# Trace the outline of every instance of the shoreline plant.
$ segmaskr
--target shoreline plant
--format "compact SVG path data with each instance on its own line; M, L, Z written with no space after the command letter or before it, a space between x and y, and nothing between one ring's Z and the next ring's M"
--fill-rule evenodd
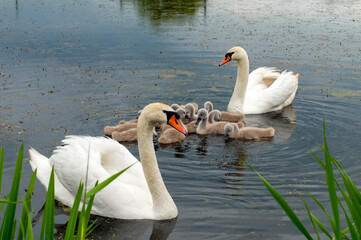
M342 167L335 158L332 157L327 143L326 137L325 122L323 122L323 130L324 148L320 144L319 146L324 153L324 160L323 160L311 151L311 153L325 172L326 175L325 180L327 184L332 214L330 214L322 204L310 193L308 193L309 195L326 215L332 230L332 232L326 228L325 224L320 221L311 211L305 201L303 200L306 210L318 240L320 239L320 233L324 233L327 238L334 240L349 239L357 240L361 239L361 193ZM285 200L267 180L265 179L253 168L249 164L245 163L248 167L256 173L274 198L281 207L292 222L303 235L307 239L313 239L310 233L303 224L300 219ZM340 210L343 214L346 222L347 228L341 231L341 227ZM335 178L333 168L337 169L342 179L341 183Z

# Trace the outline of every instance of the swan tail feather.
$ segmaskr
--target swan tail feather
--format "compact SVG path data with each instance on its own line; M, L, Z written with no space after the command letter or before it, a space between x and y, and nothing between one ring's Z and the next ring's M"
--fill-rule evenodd
M43 184L46 189L48 189L48 183L50 178L51 172L51 167L49 159L38 152L33 148L32 147L28 150L30 158L29 162L33 171L35 171L36 168L37 170L37 177L42 184Z

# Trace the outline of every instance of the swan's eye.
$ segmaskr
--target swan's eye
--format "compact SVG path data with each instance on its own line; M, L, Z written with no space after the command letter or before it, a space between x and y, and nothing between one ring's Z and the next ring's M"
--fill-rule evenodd
M176 119L180 119L180 116L177 112L164 110L162 111L166 114L167 118L168 119L170 119L173 115Z
M234 55L234 52L230 52L226 54L225 57L225 58L229 57L231 60L233 53Z

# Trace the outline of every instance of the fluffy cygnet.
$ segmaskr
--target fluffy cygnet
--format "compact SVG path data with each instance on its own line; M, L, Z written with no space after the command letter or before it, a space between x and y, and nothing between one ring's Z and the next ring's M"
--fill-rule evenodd
M209 114L213 109L213 105L211 101L207 101L204 103L204 107L208 112Z
M186 111L186 114L190 117L190 121L197 120L198 116L197 114L196 116L196 113L198 109L198 105L194 103L188 103L188 105L187 103L185 107Z
M137 128L133 128L122 132L114 131L111 133L111 137L115 140L119 142L128 141L137 141Z
M173 128L168 128L161 134L158 140L159 143L164 144L168 144L182 142L185 138L186 137L184 134Z
M119 132L125 131L130 129L135 128L137 127L137 123L132 122L127 123L129 122L123 124L115 126L106 126L104 129L104 133L107 135L112 135L112 132L116 131Z
M222 111L221 113L221 117L220 117L219 121L232 122L237 122L244 121L245 117L245 115L240 113L234 113L226 112ZM210 112L214 109L213 107L213 103L210 101L208 101L204 103L204 106L207 111Z
M225 134L224 130L224 126L229 123L227 122L215 122L211 124L208 122L209 116L208 112L207 110L203 108L198 111L198 117L197 122L198 126L196 132L196 133L201 135L212 134L220 134L224 135ZM235 124L239 124L239 127L243 127L244 126L243 122L239 122ZM214 109L211 113L214 111L215 111Z
M221 112L218 110L211 110L213 111L209 112L208 121L211 124L217 122L219 122L221 117Z
M180 107L182 107L178 104L175 103L171 105L171 108L175 111Z
M187 132L188 134L191 133L196 133L197 126L196 121L197 120L194 120L187 124L185 124L186 130L187 128Z
M118 123L118 125L120 125L128 123L137 123L138 121L138 119L142 111L143 110L139 110L137 114L137 115L136 119L128 120L130 121L120 120Z
M131 128L131 129L121 132L115 131L111 133L111 137L115 140L119 142L123 142L127 141L131 142L133 141L137 141L137 128ZM156 136L158 136L154 128L153 131L153 135Z
M244 121L245 117L245 115L240 113L223 112L221 112L221 116L220 121L231 122L237 122Z
M265 138L273 137L275 133L275 129L271 127L269 128L265 128L249 127L239 128L237 124L235 123L229 123L224 126L225 138L226 139L231 138L235 138L251 140Z

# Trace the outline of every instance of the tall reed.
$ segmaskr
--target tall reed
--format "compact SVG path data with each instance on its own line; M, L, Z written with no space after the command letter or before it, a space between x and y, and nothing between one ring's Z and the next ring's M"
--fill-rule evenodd
M305 208L318 240L321 232L328 238L337 240L346 239L361 239L361 193L348 175L338 162L338 161L331 156L326 137L325 123L323 123L323 129L324 147L320 146L324 154L324 161L314 153L312 151L311 153L325 172L328 191L332 214L326 211L325 207L311 194L309 193L312 200L316 202L316 203L325 214L331 226L332 232L312 213L305 201L304 202ZM273 186L266 181L257 171L246 163L246 165L254 171L260 178L273 197L282 208L292 222L307 239L314 239L311 235L289 205ZM348 227L341 231L341 224L340 213L341 209L344 216L344 220ZM337 169L342 179L342 184L335 178L333 168Z

